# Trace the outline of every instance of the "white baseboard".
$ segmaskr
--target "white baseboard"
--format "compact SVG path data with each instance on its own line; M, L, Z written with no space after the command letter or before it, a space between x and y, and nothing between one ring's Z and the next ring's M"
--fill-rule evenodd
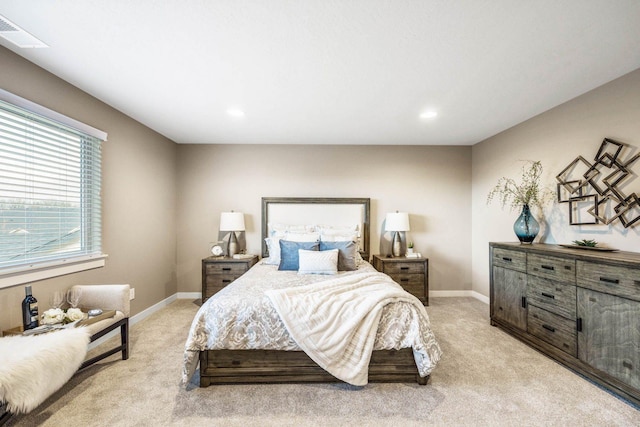
M177 299L197 299L201 298L202 294L201 292L178 292L177 295Z
M489 304L489 298L475 291L468 290L458 291L439 291L430 291L429 294L430 297L472 297L486 304Z

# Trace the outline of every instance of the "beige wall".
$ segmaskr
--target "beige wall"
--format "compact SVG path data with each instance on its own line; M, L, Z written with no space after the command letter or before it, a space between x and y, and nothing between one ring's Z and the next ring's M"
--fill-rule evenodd
M489 295L488 241L517 241L511 227L517 216L517 212L502 211L499 204L486 205L486 196L501 176L519 177L521 165L517 161L522 159L541 160L545 170L544 182L555 189L555 176L579 155L588 160L593 160L603 139L607 137L631 145L627 152L637 152L640 147L640 69L631 73L473 146L472 198L473 212L473 289L485 296ZM626 230L619 222L608 226L568 226L568 208L566 204L550 203L544 211L546 227L541 240L548 243L569 243L577 239L594 239L615 248L632 251L640 250L640 225ZM624 189L627 194L640 191L640 160L631 167L635 174L633 182Z
M185 145L179 147L178 212L178 289L183 292L196 292L201 290L201 259L209 255L209 242L217 240L220 211L236 210L245 213L247 246L250 253L261 253L261 197L367 197L371 199L371 239L372 253L379 253L381 229L386 213L397 210L409 212L411 224L409 238L415 242L416 250L430 259L430 284L432 290L470 290L471 178L471 147L409 146L377 146Z
M578 155L593 156L605 136L640 148L640 69L472 147L396 146L178 145L0 46L0 87L109 133L103 152L104 249L109 255L106 267L32 284L36 295L46 308L50 293L78 283L129 283L137 289L131 310L135 314L178 292L199 292L201 284L200 260L208 255L209 243L217 239L220 212L232 209L246 213L248 251L260 253L260 212L262 196L337 197L369 197L372 201L372 253L381 248L382 225L386 212L409 211L412 229L408 237L415 242L417 250L430 259L432 291L474 291L488 297L488 241L514 241L511 225L518 213L501 210L498 205L485 206L486 195L500 176L519 176L519 159L540 159L545 167L545 182L552 185L556 174ZM620 226L569 227L566 206L550 205L544 212L546 219L545 241L565 243L577 238L592 238L624 250L638 250L640 227L625 229ZM20 302L25 294L22 285L0 290L0 329L20 324ZM625 191L640 191L630 186ZM639 174L640 163L633 168Z
M41 311L47 308L49 296L56 290L62 290L79 283L128 283L136 289L136 299L131 303L133 315L177 292L176 272L176 144L76 88L0 46L0 88L107 132L109 136L103 147L103 251L109 255L104 268L60 277L32 284L34 293L41 303ZM24 297L24 285L0 289L0 328L5 329L21 324L21 302Z

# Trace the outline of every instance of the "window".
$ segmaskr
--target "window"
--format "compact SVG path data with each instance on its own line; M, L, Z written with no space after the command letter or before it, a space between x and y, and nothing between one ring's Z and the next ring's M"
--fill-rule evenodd
M105 265L101 242L101 146L106 134L3 91L0 95L0 287L18 284Z

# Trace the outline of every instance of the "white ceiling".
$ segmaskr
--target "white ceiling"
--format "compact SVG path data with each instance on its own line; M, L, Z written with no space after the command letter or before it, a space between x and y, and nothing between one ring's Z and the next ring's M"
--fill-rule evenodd
M119 110L178 143L471 145L640 67L640 1L636 0L394 0L28 0L1 0L0 14L48 44L48 49L20 49L0 38L0 44ZM438 117L424 120L418 116L427 109L437 109ZM245 117L233 117L226 112L231 108L243 109Z

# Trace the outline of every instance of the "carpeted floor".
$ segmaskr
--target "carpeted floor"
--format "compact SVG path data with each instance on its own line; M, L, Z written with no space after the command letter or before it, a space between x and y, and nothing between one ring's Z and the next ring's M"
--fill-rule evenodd
M256 385L213 386L201 389L194 383L185 388L179 382L184 344L190 323L198 307L193 301L179 300L131 328L131 358L122 362L116 356L76 374L66 386L29 415L12 417L7 426L52 426L71 425L94 426L216 426L302 426L306 425L335 426L351 424L361 426L498 426L640 426L640 411L489 325L488 306L472 298L433 298L428 309L434 330L444 352L443 358L426 387L415 384L370 384L362 388L338 384Z

